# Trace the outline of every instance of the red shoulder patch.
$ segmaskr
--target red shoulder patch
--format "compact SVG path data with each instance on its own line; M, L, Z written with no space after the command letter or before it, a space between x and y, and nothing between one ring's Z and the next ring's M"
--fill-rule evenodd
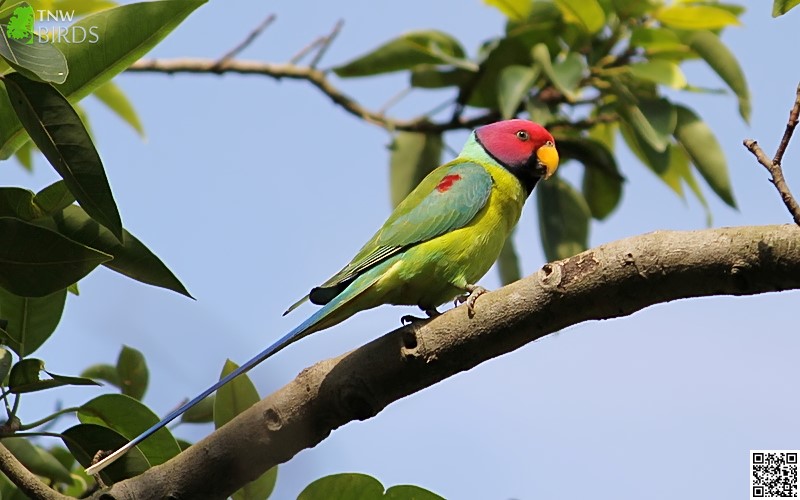
M458 174L452 174L444 177L436 187L437 191L442 192L442 193L448 191L453 185L457 181L461 179L461 176Z

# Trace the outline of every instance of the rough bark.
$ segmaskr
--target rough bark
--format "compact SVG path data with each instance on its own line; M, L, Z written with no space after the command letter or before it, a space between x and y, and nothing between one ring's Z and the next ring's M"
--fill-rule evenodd
M684 298L718 295L746 295L800 288L800 228L795 225L740 227L684 232L661 231L609 243L562 261L547 264L535 274L478 299L474 317L470 318L463 306L430 321L395 330L349 353L317 363L301 372L297 378L172 460L98 494L94 498L112 499L155 498L188 499L224 498L265 471L322 441L335 429L351 421L370 418L395 401L551 333L585 321L626 316L651 305Z

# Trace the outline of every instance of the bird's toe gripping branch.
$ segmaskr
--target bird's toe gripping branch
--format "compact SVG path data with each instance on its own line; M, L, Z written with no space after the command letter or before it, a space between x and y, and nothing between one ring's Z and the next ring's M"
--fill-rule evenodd
M468 314L470 318L474 316L474 310L476 301L479 296L488 292L488 290L478 285L466 285L465 290L469 293L466 295L458 296L455 300L456 305L466 303Z
M410 315L405 315L401 317L401 324L404 325L413 323L419 321L423 321L434 318L442 314L434 307L430 309L423 309L427 316L427 318L421 318L416 316Z

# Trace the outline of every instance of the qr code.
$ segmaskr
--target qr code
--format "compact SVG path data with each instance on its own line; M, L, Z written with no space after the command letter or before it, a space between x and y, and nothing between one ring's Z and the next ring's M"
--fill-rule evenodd
M750 450L751 464L750 499L771 499L798 498L798 450Z

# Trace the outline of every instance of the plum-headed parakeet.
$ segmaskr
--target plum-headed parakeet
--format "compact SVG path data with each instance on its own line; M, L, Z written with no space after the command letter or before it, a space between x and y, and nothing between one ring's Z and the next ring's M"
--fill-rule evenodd
M385 223L344 268L291 307L287 313L308 299L313 303L323 306L297 327L253 358L114 453L87 469L90 474L96 473L127 451L240 374L244 373L290 344L310 334L337 324L358 312L384 304L420 306L430 317L437 314L436 307L455 298L465 301L471 311L478 295L485 290L474 284L492 267L521 214L524 203L538 181L552 175L559 164L553 136L542 126L526 120L512 119L483 126L473 131L458 157L432 171L395 209Z

